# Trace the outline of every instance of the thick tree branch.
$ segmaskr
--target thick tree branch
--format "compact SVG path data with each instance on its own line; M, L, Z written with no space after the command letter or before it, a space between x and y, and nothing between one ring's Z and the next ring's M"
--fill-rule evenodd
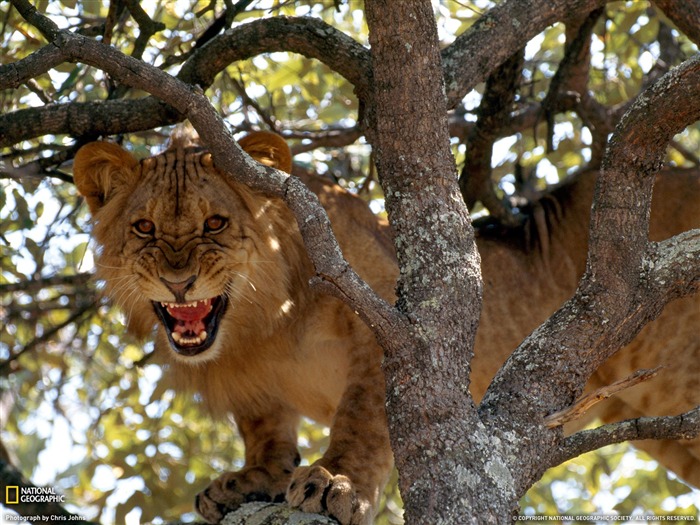
M639 96L630 109L621 120L611 140L603 165L603 176L599 177L591 220L591 240L586 280L596 289L633 292L640 278L641 260L646 250L648 225L654 176L662 164L667 147L673 136L700 119L700 56L696 56L670 72ZM625 281L624 288L619 288L621 278Z
M700 292L700 230L696 229L682 233L664 241L651 244L643 264L646 273L642 278L651 290L661 294L664 302L694 294Z
M0 89L14 89L34 78L46 72L50 69L64 62L65 58L61 50L53 46L46 46L22 59L12 63L0 65Z
M527 42L550 25L556 22L585 17L588 13L605 4L604 0L508 0L491 9L468 30L460 36L442 52L445 75L446 91L449 109L455 107L470 90L479 83L484 81L492 71L521 48Z
M551 457L550 465L554 466L585 453L595 450L608 445L628 441L651 439L660 440L694 439L700 435L700 406L679 416L651 417L646 417L608 424L597 428L576 433L561 442Z
M269 52L286 51L317 59L331 68L354 85L359 98L363 99L367 92L371 75L369 64L369 52L355 40L319 19L307 17L276 17L257 20L228 31L207 43L184 64L178 78L186 82L207 86L213 82L215 76L231 63Z
M640 96L618 125L606 153L603 172L598 178L591 220L588 267L576 294L520 345L499 372L489 388L479 409L483 419L496 428L509 428L513 420L522 422L518 431L528 438L519 445L528 450L514 453L512 457L533 457L532 447L536 447L535 458L558 444L557 434L537 424L546 415L569 405L578 397L591 374L608 358L633 339L647 322L655 318L670 299L697 289L699 264L688 260L697 260L697 236L693 231L660 244L665 248L658 252L652 244L651 253L664 253L648 260L648 220L654 175L661 165L666 148L674 135L700 118L700 56L696 56L670 72ZM525 464L519 460L513 471L517 473L518 490L524 492L541 473L544 466L535 462ZM667 280L667 271L686 280L677 284Z
M654 4L687 36L697 45L700 46L700 0L654 0Z
M481 288L479 261L467 210L456 183L454 160L450 150L436 26L430 0L405 2L400 10L389 0L366 0L365 7L372 53L373 89L368 109L370 125L367 133L373 147L379 178L386 195L385 203L393 230L400 271L397 307L413 322L404 331L394 332L392 339L379 339L385 351L384 367L387 386L387 414L407 522L446 523L469 523L477 514L486 522L510 511L510 497L493 496L487 509L462 466L466 461L487 462L479 448L483 438L468 388L468 372L480 310ZM487 474L479 480L485 493L512 492ZM466 473L460 480L450 475L455 471ZM509 506L504 512L499 503Z
M24 19L30 24L39 30L46 40L50 41L54 40L60 31L57 25L49 18L38 12L36 8L27 0L12 0L13 5Z
M154 97L147 97L134 100L111 100L80 103L78 102L23 109L0 116L0 147L5 147L46 134L66 134L76 137L93 138L122 133L149 130L155 127L173 124L181 121L183 117L169 105Z
M311 514L299 511L283 504L256 502L243 504L240 508L235 511L228 514L221 523L221 525L244 525L252 523L258 523L268 525L338 525L335 519L315 514Z

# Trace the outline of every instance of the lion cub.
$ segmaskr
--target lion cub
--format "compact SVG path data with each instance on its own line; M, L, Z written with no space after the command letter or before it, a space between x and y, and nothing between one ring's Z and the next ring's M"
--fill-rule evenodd
M98 244L98 277L106 281L108 294L128 316L128 329L139 337L147 337L157 324L155 354L167 367L179 389L199 393L213 415L232 413L245 443L245 467L222 475L196 497L196 509L208 522L216 523L247 500L286 501L304 511L328 514L343 524L370 524L392 465L384 404L384 383L381 367L381 349L358 317L340 301L312 290L308 283L314 272L307 257L293 215L280 200L264 196L218 172L209 153L178 141L162 154L140 161L116 144L96 141L81 148L74 160L75 181L93 216L93 235ZM361 201L319 178L303 177L327 209L345 256L360 274L386 298L392 299L396 273L393 251L383 226ZM297 444L297 424L302 414L331 427L330 445L322 458L310 466L301 467ZM275 134L259 132L246 136L239 144L256 160L291 173L291 154L285 141Z

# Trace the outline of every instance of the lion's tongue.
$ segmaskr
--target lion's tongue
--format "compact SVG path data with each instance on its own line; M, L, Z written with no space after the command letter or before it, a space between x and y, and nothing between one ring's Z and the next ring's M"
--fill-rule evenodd
M211 300L192 302L185 306L175 306L167 305L168 314L176 320L174 328L174 332L181 334L190 333L198 334L206 328L204 322L205 318L211 310Z

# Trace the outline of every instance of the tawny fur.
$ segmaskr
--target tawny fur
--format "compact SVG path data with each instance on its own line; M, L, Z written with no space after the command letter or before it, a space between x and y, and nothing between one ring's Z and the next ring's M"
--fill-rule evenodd
M198 498L198 509L208 520L217 521L222 508L235 508L250 494L278 499L292 480L286 499L304 510L333 514L344 523L369 523L391 465L384 411L384 385L380 370L381 350L355 314L337 300L311 291L306 284L314 272L305 253L293 216L279 200L267 198L217 173L206 153L176 149L139 163L117 146L97 142L82 148L75 160L75 181L94 215L94 236L100 246L97 272L107 283L109 295L125 310L133 333L144 338L158 322L150 301L173 301L172 295L158 277L198 276L186 299L199 299L229 291L231 302L214 346L202 355L187 359L172 352L161 327L156 338L156 352L179 388L199 392L213 413L233 412L246 445L246 465L242 472L222 475ZM480 399L492 376L520 341L573 293L585 264L588 216L596 174L586 173L568 187L561 201L562 212L549 230L545 250L525 251L504 240L478 238L484 281L484 307L477 338L472 380L473 394ZM609 421L642 415L675 414L700 404L700 337L700 300L696 297L675 302L591 379L590 387L612 382L639 368L667 365L655 380L632 389L600 407L597 413ZM374 216L363 202L321 179L299 173L325 206L344 254L359 274L387 299L392 300L397 270L386 223ZM700 225L700 178L686 174L668 173L658 178L652 215L651 239L658 240ZM689 442L645 442L638 445L690 482L700 486L700 439ZM331 444L323 459L312 469L297 469L295 425L301 414L331 426ZM286 144L268 133L245 138L241 144L258 161L290 170L291 162ZM201 225L208 216L225 210L231 220L220 242L226 249L213 255L202 244ZM143 239L135 238L130 224L145 216L154 222L167 245L144 256Z

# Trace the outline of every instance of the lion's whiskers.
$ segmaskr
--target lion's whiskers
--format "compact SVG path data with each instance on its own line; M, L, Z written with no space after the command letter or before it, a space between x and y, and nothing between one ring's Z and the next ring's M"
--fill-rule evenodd
M231 278L227 280L225 292L227 296L230 300L245 298L250 304L254 303L235 282L235 278L237 277L241 279L256 293L258 291L250 276L235 270L228 269L227 273Z

